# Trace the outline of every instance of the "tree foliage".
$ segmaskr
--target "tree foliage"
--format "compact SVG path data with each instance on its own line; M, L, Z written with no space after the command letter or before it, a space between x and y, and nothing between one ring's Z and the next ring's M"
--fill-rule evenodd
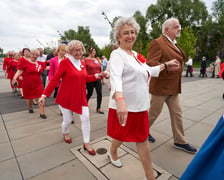
M183 49L186 54L187 58L189 56L191 56L193 59L196 53L196 45L197 39L194 34L192 29L190 28L186 28L184 29L183 29L181 33L181 37L178 39L177 40L179 46Z
M64 32L64 34L61 38L61 40L69 40L67 41L76 40L80 40L84 45L84 46L88 52L89 47L93 46L94 47L96 48L97 54L95 55L99 56L103 55L102 54L100 49L93 39L90 32L89 27L78 26L78 28L77 33L75 30L71 29L68 29L70 30Z
M138 52L146 56L147 55L148 47L149 44L147 42L151 41L150 40L149 36L147 32L147 22L146 18L142 15L140 11L136 11L134 14L134 17L139 25L140 25L140 31L136 39L136 41L133 48L134 49Z
M157 37L161 34L161 30L162 24L165 20L172 17L176 17L180 22L183 28L187 27L191 27L196 29L196 27L201 25L206 20L208 16L208 12L206 7L203 1L197 0L158 0L156 5L152 5L148 7L146 14L146 17L149 22L150 27L151 25L151 30L150 34L152 38L156 38Z

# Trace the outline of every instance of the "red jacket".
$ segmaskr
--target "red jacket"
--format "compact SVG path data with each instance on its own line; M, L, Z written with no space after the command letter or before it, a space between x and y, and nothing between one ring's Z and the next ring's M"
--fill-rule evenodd
M55 74L49 83L43 94L49 97L57 85L61 78L61 82L55 102L63 107L79 114L82 114L82 106L88 106L87 102L86 89L86 82L96 81L98 79L93 75L88 75L86 70L85 63L81 61L81 68L80 72L77 68L75 68L71 61L67 58L64 58L60 63Z

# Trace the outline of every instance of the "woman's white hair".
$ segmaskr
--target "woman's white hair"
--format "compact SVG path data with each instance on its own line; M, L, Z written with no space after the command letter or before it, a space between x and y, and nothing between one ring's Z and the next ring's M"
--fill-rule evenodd
M136 34L138 34L140 30L140 26L139 25L134 18L135 17L122 17L118 19L115 23L114 30L113 28L114 32L114 40L116 40L119 44L118 39L120 36L120 32L121 28L125 25L133 26L135 28Z
M68 43L67 48L67 53L70 54L71 54L72 51L77 44L81 45L82 46L83 54L86 52L85 48L82 42L78 40L72 40L72 41Z
M162 25L162 33L164 33L166 28L169 27L171 27L175 21L179 21L178 22L180 21L176 18L172 18L174 17L170 18L165 21L164 22Z
M34 52L38 52L37 53L39 57L40 53L38 49L34 48L35 49L31 49L30 53L33 54Z

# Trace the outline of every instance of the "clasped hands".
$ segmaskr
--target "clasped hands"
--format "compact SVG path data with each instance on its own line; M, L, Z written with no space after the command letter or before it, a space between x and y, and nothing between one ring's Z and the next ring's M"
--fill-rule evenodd
M101 77L103 77L108 78L109 74L107 73L109 72L103 71L97 74Z

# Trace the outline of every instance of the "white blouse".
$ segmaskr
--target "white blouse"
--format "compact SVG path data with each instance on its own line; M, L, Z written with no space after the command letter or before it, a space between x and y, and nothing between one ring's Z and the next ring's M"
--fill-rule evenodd
M141 63L137 58L137 54L134 50L133 52L136 58L127 54L123 49L119 48L111 52L110 59L110 75L111 89L109 103L109 108L116 109L116 103L114 97L114 93L118 91L122 93L124 97L127 108L129 112L140 112L148 110L150 105L149 100L149 84L150 76L158 77L160 72L160 68L158 64L158 66L150 67L145 63Z

